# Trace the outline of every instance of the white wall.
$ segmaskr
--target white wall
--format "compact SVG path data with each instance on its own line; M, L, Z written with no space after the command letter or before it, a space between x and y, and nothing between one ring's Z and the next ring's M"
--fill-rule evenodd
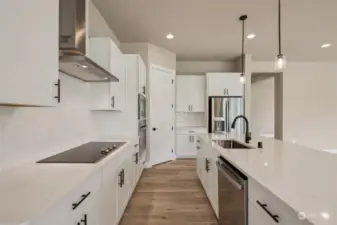
M252 83L251 90L251 115L252 133L262 135L265 134L274 134L274 77Z
M152 64L164 67L172 70L176 70L176 54L165 49L149 43L121 43L121 51L125 54L137 54L141 55L142 58L145 64L146 64L148 68Z
M149 64L152 64L164 67L175 71L176 69L176 54L165 49L151 44L149 44L149 51L148 55L149 59Z
M115 42L118 47L120 46L120 43L115 34L110 28L101 14L97 8L91 0L86 0L89 1L89 25L88 23L89 29L89 37L109 37Z
M236 62L215 61L178 61L176 65L176 68L177 74L190 75L188 74L195 75L203 75L209 72L235 72L237 71L237 67Z
M125 54L138 54L140 55L142 59L146 66L147 64L148 66L149 50L149 44L147 43L121 43L120 45L121 51Z
M337 147L337 140L336 136L337 132L337 62L289 62L286 69L283 74L283 138L287 141L293 141L300 144L319 149L333 149ZM273 72L273 62L254 62L252 68L252 72Z
M26 107L0 107L0 143L0 169L10 167L37 160L78 145L90 140L95 132L87 102L87 88L85 83L76 79L65 75L61 75L61 90L62 96L61 103L54 107L47 108L39 107L34 108Z

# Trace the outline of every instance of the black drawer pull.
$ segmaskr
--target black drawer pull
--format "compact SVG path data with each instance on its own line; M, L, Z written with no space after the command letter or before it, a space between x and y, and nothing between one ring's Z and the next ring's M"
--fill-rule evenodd
M57 86L57 94L58 92L57 96L53 97L58 100L57 101L59 104L61 101L61 83L59 78L56 84L53 85Z
M122 173L124 172L122 171L120 171L118 175L119 179L119 183L118 181L119 187L122 187L123 185L123 178L121 177L123 177Z
M92 193L90 192L86 193L88 194L83 194L81 200L77 203L73 203L72 205L72 209L75 210L88 196Z
M126 170L122 169L122 186L124 186L125 182L124 183L125 179L125 171Z
M82 222L85 224L83 225L87 225L87 214L85 214L83 219L81 219L81 223Z
M207 174L210 170L209 165L210 161L206 158L205 159L205 167Z
M279 223L279 216L277 215L273 215L267 208L267 204L263 204L259 201L258 200L256 201L259 206L273 219L276 223Z

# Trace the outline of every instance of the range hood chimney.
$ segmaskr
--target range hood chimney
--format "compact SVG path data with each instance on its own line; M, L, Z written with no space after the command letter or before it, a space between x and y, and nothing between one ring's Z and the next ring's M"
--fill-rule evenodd
M59 70L68 75L79 79L86 82L119 82L118 78L113 75L86 56L86 0L59 0L60 7L59 16Z

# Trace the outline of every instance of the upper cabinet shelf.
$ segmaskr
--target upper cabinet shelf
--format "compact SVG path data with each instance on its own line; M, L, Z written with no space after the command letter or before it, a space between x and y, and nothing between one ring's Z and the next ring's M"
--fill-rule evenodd
M1 51L0 60L0 105L23 106L55 106L58 102L57 96L59 96L57 83L59 78L58 48L59 5L58 1L32 0L33 1L10 0L2 0L0 3L0 12L1 18L0 22L1 38L0 47Z
M244 94L244 86L240 81L240 73L207 73L207 88L208 96L243 96Z

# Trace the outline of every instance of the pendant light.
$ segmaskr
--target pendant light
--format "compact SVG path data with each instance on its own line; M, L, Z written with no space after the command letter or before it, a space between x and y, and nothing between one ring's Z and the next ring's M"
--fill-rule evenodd
M242 72L240 76L240 83L245 83L246 80L245 75L245 67L244 63L245 51L245 20L248 18L247 15L243 15L241 16L240 16L239 20L242 21L242 47L241 62L241 66Z
M286 65L286 58L282 53L282 48L281 31L281 0L278 0L278 54L275 58L275 69L277 70L281 70L285 69Z

